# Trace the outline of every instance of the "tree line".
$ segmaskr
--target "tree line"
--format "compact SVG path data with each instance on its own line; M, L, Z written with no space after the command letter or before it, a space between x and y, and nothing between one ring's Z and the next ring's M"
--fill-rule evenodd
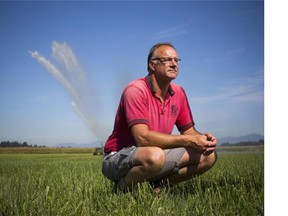
M30 145L26 142L10 141L1 141L0 143L0 147L46 147L44 146L39 146L35 144L36 145Z

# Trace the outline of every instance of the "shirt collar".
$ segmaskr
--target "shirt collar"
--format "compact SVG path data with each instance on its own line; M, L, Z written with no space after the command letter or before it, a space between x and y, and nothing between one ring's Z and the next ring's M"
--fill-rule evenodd
M155 88L153 84L151 75L148 74L145 78L146 82L147 82L148 86L153 94L157 93L156 92ZM172 88L171 84L169 84L168 91L168 92L172 97L175 93Z

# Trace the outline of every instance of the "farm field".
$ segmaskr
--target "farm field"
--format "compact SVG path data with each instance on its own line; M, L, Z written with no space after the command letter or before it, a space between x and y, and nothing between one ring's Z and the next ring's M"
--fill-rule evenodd
M100 215L208 215L264 215L264 148L248 149L220 151L218 160L213 169L201 176L162 191L161 196L156 195L147 183L141 184L132 192L117 194L113 192L113 184L102 175L101 168L102 156L93 156L93 148L84 153L79 149L74 152L56 151L52 152L24 153L20 151L7 153L7 149L2 151L0 155L0 215Z

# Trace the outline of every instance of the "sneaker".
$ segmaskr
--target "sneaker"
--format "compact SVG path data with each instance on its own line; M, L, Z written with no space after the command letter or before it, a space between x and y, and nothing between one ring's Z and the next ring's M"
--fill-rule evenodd
M114 185L113 190L114 193L117 193L122 192L120 193L125 193L129 192L129 188L124 186L123 184L119 184L119 181L114 181Z
M154 182L149 182L155 194L159 197L163 191L167 191L168 190L172 187L174 186L170 184L169 184L168 180L164 179L160 179L162 180L152 181Z
M159 197L162 191L162 189L166 186L164 186L162 181L160 180L158 181L149 182L149 183L152 188L154 193Z

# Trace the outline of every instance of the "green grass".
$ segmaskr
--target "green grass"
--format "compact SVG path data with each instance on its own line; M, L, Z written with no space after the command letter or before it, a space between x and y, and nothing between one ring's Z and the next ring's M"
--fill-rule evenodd
M220 154L217 162L213 169L201 176L180 184L173 188L166 188L158 198L147 183L141 184L132 192L116 194L112 192L113 186L101 173L102 156L94 156L90 153L80 154L0 154L0 215L102 215L193 215L264 215L264 152L253 152L255 153Z

